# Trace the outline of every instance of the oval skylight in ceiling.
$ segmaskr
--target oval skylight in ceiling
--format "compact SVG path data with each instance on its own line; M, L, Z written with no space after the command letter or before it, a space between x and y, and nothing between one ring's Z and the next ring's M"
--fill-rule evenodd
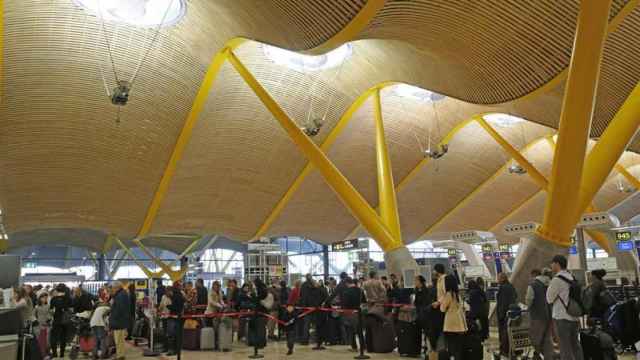
M170 26L178 22L186 13L186 0L73 0L74 3L96 17L101 18L106 22L112 22L128 24L133 26L144 27Z
M340 65L351 56L353 51L351 44L345 44L331 51L324 54L315 56L302 54L265 44L264 43L263 48L265 56L277 64L301 72L315 71L329 69Z

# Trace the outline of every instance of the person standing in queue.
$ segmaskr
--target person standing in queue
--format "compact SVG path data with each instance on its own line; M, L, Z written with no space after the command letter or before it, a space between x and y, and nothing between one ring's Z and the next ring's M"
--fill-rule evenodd
M167 320L167 335L168 349L167 356L172 356L176 354L181 345L179 339L182 335L182 329L181 318L183 314L185 305L185 299L179 286L181 286L176 282L173 287L167 287L165 295L171 300L167 306L169 313L169 317Z
M256 313L249 318L248 331L249 342L251 346L260 349L266 347L267 336L266 335L266 321L265 317L258 314L263 313L268 313L272 305L265 304L265 300L268 296L268 290L266 285L260 278L256 278L253 283L255 288L255 292L251 296L252 307Z
M445 314L441 309L441 301L444 297L446 293L445 283L446 271L443 264L436 264L434 267L434 277L433 281L435 290L436 300L432 305L431 316L431 325L429 337L429 342L430 348L429 359L438 359L438 353L447 349L443 332Z
M457 360L463 360L464 335L468 330L464 310L459 292L459 281L457 277L453 275L444 276L445 293L444 297L439 298L440 309L444 314L443 332L445 336L447 350L451 358Z
M109 317L109 326L112 331L116 348L116 360L121 360L125 359L125 342L126 332L129 327L130 321L130 301L129 296L123 287L122 283L115 281L112 286L111 311Z
M198 278L196 281L196 286L195 284L196 292L196 303L198 306L203 307L208 305L208 291L206 287L204 286L204 282L202 278Z
M314 281L311 274L305 274L305 282L301 284L300 291L300 296L298 302L298 306L305 307L311 307L312 302L311 295L315 286L314 285ZM301 345L309 345L310 327L312 319L312 315L309 315L302 318L302 331L300 341Z
M58 357L58 344L60 349L60 357L64 358L65 349L68 337L69 324L71 317L71 299L65 290L66 290L66 286L63 284L58 284L53 293L53 295L50 301L50 307L53 311L53 318L51 332L51 338L52 358Z
M507 274L501 272L498 277L499 288L496 297L496 312L498 321L499 333L500 353L506 356L509 354L510 347L507 329L508 318L507 314L511 306L517 304L517 293L514 287L509 281Z
M545 359L551 359L554 355L553 345L551 339L551 310L546 300L546 294L551 278L550 273L544 274L538 269L531 270L531 280L527 289L525 300L529 312L530 322L529 336L535 351L534 356L542 354Z
M431 313L433 309L431 305L436 301L434 294L427 286L426 280L423 276L419 275L414 278L414 305L416 312L416 322L418 330L421 334L420 339L424 337L427 338L431 327ZM427 349L426 341L424 348Z
M583 360L584 356L579 339L579 318L573 316L568 313L567 309L570 299L570 284L574 279L573 275L567 271L567 258L561 255L556 255L552 260L551 266L552 270L555 275L551 281L547 290L546 297L547 302L552 306L552 317L559 343L560 351L560 358L564 360Z
M327 319L327 312L318 310L316 310L310 314L316 330L316 346L311 349L316 350L324 350L325 348L323 345L327 337L326 331ZM328 299L328 295L326 287L322 285L320 281L312 280L313 287L310 289L308 306L318 308L325 306L325 303Z
M469 316L469 320L476 321L480 324L479 334L482 341L488 339L489 333L488 325L489 326L488 318L489 314L489 303L485 292L478 284L476 280L469 280L467 286L468 292Z
M130 282L128 288L129 303L129 307L130 319L127 334L128 334L126 340L131 340L133 337L133 329L135 321L136 310L137 302L136 290L134 282Z

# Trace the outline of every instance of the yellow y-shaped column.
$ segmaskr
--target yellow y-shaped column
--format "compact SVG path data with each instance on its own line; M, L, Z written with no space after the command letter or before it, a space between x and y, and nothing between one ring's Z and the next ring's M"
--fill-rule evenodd
M584 161L594 105L594 98L598 82L602 51L606 34L611 0L581 1L572 58L570 64L560 119L558 137L552 170L549 193L546 204L543 224L537 231L538 236L561 246L570 246L569 237L575 226L575 216L578 212L579 185L582 179Z
M288 134L301 151L318 170L328 184L356 218L369 232L386 253L405 246L400 239L396 238L373 209L362 196L317 146L314 142L309 139L296 124L281 108L236 56L231 50L228 59L238 73L250 87L265 106Z
M120 239L113 235L109 235L113 237L113 239L134 262L145 274L149 279L154 278L159 278L163 275L163 271L155 272L151 271L150 269L145 266L142 262L137 259L133 253Z

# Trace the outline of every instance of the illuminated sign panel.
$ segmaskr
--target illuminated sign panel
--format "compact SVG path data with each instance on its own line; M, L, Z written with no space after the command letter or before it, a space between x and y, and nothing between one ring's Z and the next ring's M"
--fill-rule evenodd
M357 239L351 239L332 244L331 245L331 251L343 251L347 250L358 249L359 247L359 240Z

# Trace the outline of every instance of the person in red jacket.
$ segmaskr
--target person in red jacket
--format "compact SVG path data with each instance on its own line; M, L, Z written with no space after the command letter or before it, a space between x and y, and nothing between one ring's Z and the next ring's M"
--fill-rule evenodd
M295 288L291 289L287 303L288 304L297 304L300 297L301 286L301 282L302 281L298 280L294 283L294 287Z

